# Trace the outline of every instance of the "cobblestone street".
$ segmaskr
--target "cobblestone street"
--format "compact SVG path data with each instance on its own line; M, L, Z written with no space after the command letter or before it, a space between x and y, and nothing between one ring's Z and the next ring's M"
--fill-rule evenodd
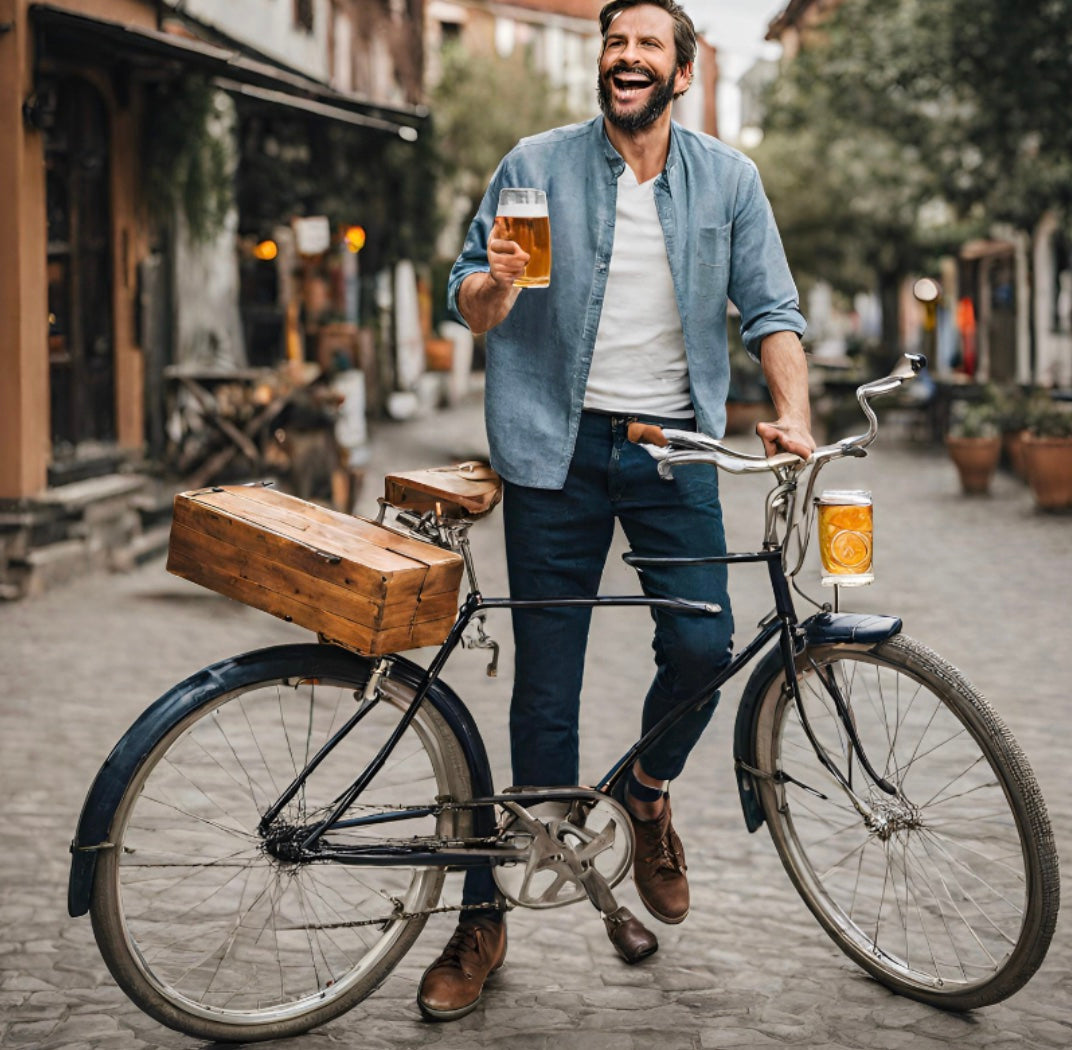
M477 1011L456 1024L423 1023L414 1001L418 978L454 926L451 915L434 916L403 964L378 992L343 1017L306 1036L273 1044L285 1050L508 1047L513 1050L628 1050L786 1046L856 1050L928 1050L953 1044L983 1050L1072 1046L1072 932L1065 912L1044 966L1026 987L1007 1002L967 1015L951 1015L893 995L859 971L822 932L788 881L766 830L750 836L744 826L732 768L732 726L742 678L725 689L721 707L674 793L674 813L688 856L694 910L682 926L657 928L661 950L642 965L627 967L616 957L592 907L511 913L509 958ZM66 911L68 849L85 793L110 748L145 706L170 685L221 657L279 642L312 640L308 633L169 576L159 558L128 574L90 577L36 599L0 605L1 783L7 802L0 859L0 1045L48 1050L133 1050L203 1046L143 1016L115 986L97 951L88 917L72 921ZM867 460L836 464L823 476L826 486L872 488L876 507L876 583L843 604L903 616L905 629L961 668L999 710L1028 755L1042 786L1061 853L1072 851L1072 802L1069 797L1072 655L1068 625L1072 579L1072 517L1037 514L1026 486L1003 473L989 498L963 498L944 452L880 439ZM598 777L632 741L650 670L650 623L645 611L611 610L594 617L582 723L582 771ZM479 402L407 424L378 426L362 507L371 514L382 472L469 458L485 450ZM443 673L481 725L499 788L510 783L506 734L511 660L508 617L494 613L488 627L503 645L500 678L485 678L486 653L459 652ZM726 477L721 486L731 548L753 549L760 539L763 481ZM730 574L739 639L770 607L764 570L745 567ZM498 512L473 530L474 548L485 594L506 593ZM636 579L614 554L604 582L605 593L633 592ZM631 885L621 886L620 900L645 917ZM801 575L804 590L824 599L813 569ZM459 898L459 876L449 876L447 900Z

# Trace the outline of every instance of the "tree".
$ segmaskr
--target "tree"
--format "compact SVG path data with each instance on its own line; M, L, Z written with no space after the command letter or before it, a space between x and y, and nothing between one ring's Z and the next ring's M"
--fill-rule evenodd
M535 70L527 59L502 59L496 55L473 57L456 45L444 50L442 78L430 97L436 128L436 143L440 177L454 197L464 199L467 218L472 216L500 159L523 137L580 119L545 75ZM593 67L593 97L596 75Z
M851 291L868 269L887 287L908 269L1000 219L1030 231L1044 211L1072 203L1072 123L1067 118L1067 101L1072 95L1072 0L1039 0L1028 13L1016 0L890 0L884 4L845 0L822 27L820 36L793 61L771 89L765 141L756 155L777 211L791 258L808 273Z
M824 38L802 51L770 88L764 142L753 152L779 222L790 263L802 281L823 280L847 294L877 287L883 304L884 344L897 344L897 288L901 277L922 262L930 239L920 227L921 208L938 193L937 183L919 148L892 135L875 109L890 87L883 79L892 72L892 60L876 52L904 46L887 6L874 16L882 25L882 41L859 41L852 15L856 15L854 0L846 0L853 8L825 27Z

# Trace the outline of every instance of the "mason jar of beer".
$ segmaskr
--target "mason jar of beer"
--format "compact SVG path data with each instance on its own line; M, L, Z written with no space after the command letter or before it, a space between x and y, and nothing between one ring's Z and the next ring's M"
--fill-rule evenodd
M504 188L500 192L497 214L497 222L503 230L504 239L515 241L530 257L523 274L514 281L516 287L549 287L551 270L551 238L546 193L541 190L529 188Z
M819 547L823 571L822 584L828 586L853 586L871 583L874 578L872 564L873 524L871 492L862 490L826 490L817 498Z

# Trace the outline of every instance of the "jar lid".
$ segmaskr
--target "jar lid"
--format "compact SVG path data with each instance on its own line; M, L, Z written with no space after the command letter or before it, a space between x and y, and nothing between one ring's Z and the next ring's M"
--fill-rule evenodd
M847 505L866 506L872 504L872 493L867 490L824 490L818 497L817 502L826 505Z

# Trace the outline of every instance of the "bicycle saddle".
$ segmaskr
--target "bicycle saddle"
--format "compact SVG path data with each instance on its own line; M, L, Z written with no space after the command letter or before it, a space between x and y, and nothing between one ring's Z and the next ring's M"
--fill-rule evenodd
M385 501L394 507L422 512L432 510L444 517L460 517L479 518L490 512L500 501L502 496L502 483L497 473L487 464L477 461L469 461L449 466L389 474L385 478Z

